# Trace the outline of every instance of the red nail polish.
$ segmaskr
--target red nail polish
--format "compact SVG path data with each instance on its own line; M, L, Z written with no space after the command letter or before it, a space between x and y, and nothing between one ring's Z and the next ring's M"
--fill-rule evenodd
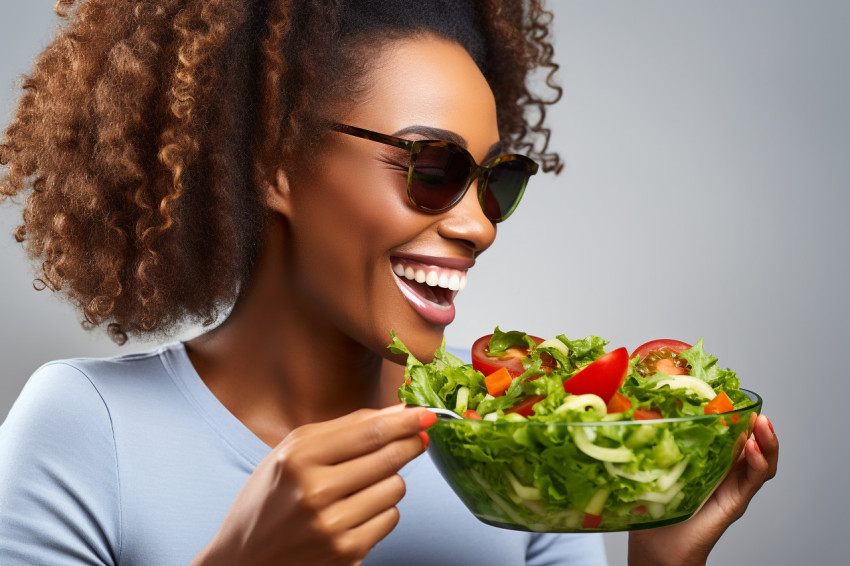
M420 422L421 428L426 429L433 425L437 421L437 416L435 413L426 410L422 414L420 418Z
M424 448L426 452L429 446L430 442L430 440L428 434L424 431L419 431L419 435L422 441Z

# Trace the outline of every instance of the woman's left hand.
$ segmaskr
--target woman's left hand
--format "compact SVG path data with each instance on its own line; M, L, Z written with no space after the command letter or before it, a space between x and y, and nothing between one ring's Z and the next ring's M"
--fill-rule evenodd
M762 415L755 422L753 434L747 441L737 462L724 480L698 513L688 521L665 527L632 532L629 537L629 564L633 566L645 564L660 565L668 564L685 565L704 565L712 548L729 525L742 516L752 498L765 482L776 475L778 456L778 439L768 418Z

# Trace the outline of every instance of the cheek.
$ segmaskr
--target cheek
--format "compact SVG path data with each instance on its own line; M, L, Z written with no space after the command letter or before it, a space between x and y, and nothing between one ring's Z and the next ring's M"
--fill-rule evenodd
M337 258L342 266L370 260L386 253L389 248L405 241L411 237L411 211L406 197L403 173L376 166L372 167L343 163L325 165L321 175L305 186L294 199L292 225L297 237L309 247L321 248L322 252Z
M411 208L407 201L404 173L379 166L361 163L357 166L327 165L307 183L300 184L293 196L289 250L292 270L301 292L311 297L331 320L346 332L363 342L387 341L389 325L393 324L402 308L393 302L400 298L388 258L391 249L414 239L427 225L421 215Z

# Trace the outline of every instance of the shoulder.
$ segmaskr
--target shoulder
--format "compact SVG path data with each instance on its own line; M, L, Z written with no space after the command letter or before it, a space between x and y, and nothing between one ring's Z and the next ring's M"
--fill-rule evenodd
M80 357L54 360L41 365L29 378L0 428L0 455L12 456L9 451L22 454L13 461L26 462L38 457L38 453L32 449L35 445L49 450L55 455L50 461L55 463L60 461L59 455L65 454L72 457L64 461L74 461L85 455L99 455L100 459L114 457L113 408L138 400L140 391L157 388L151 386L164 375L160 354L170 346L160 346L146 352L99 358Z
M64 436L73 428L90 431L90 425L105 417L108 421L108 413L102 398L84 370L67 360L58 360L44 364L31 375L11 409L0 431L5 440L10 435L17 436L30 434L42 439L49 438L43 435L52 431Z
M107 396L118 394L116 389L133 387L133 378L151 374L152 363L161 366L158 356L164 347L146 352L99 358L87 358L83 357L53 360L42 365L31 375L9 413L3 429L26 423L42 428L52 423L81 424L98 420L109 415Z
M28 380L0 429L0 537L9 543L0 553L0 562L13 564L36 563L57 563L71 556L84 556L93 563L110 563L120 552L120 493L116 449L110 408L98 386L110 372L104 371L103 360L70 359L49 362L37 369Z

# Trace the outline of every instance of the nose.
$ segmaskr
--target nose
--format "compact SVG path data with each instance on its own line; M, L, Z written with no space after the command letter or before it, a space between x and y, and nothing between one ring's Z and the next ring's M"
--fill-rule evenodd
M448 239L461 241L477 254L483 252L494 242L496 235L496 225L486 217L478 200L478 178L471 185L462 199L454 207L443 213L438 227L440 235Z

